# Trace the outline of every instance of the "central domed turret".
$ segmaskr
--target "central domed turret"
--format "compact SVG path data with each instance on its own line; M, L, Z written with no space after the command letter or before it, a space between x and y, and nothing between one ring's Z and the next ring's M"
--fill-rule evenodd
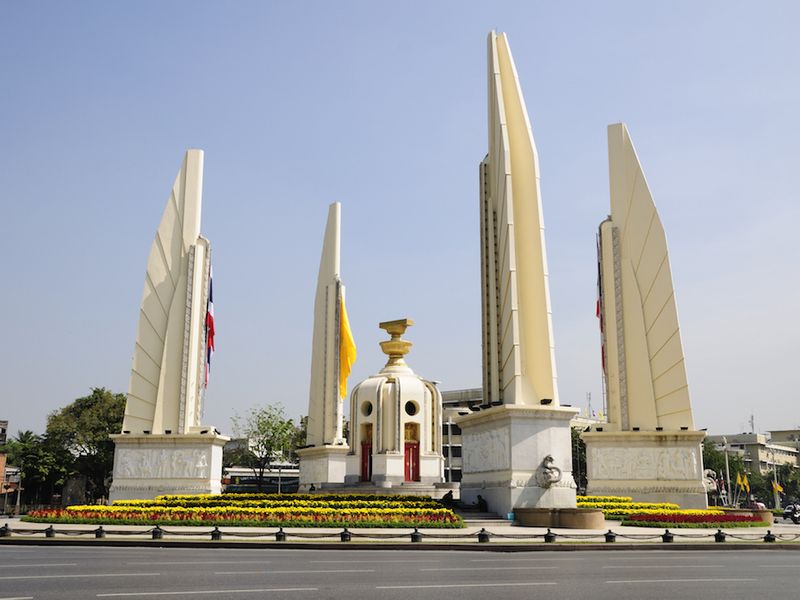
M350 426L350 453L348 457L345 483L371 482L384 488L416 482L429 485L443 481L441 395L435 384L416 375L403 359L412 347L412 342L401 338L413 321L407 318L379 323L379 327L388 332L392 339L380 342L381 350L390 357L381 371L355 386L351 395Z

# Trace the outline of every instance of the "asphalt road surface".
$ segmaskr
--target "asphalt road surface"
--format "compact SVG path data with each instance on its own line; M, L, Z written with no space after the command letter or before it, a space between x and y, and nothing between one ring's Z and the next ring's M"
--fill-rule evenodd
M282 598L293 600L441 599L605 599L624 600L797 598L800 593L800 551L607 551L500 553L457 551L396 551L149 548L1 546L0 551L0 600L57 600L179 598L190 600L207 598L240 600Z

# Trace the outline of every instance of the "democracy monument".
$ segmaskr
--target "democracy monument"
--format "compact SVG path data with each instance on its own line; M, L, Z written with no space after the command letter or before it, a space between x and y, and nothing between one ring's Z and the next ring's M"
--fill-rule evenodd
M466 504L486 503L498 515L541 510L545 525L557 525L559 511L576 513L576 485L572 475L571 422L579 410L559 403L538 156L524 99L506 35L488 34L488 151L479 166L480 247L483 404L455 421L462 431L463 464L459 498ZM600 226L598 242L600 316L608 421L582 433L587 448L588 494L632 496L635 500L676 502L685 508L706 508L702 458L703 432L694 429L665 234L626 127L618 123L608 127L611 214ZM203 152L189 149L169 197L148 258L122 433L112 436L116 444L111 499L153 498L161 494L221 493L222 447L228 439L211 426L200 425L214 335L209 242L200 233ZM300 491L451 495L458 484L445 483L442 447L442 396L435 382L417 376L404 360L412 344L402 337L413 321L407 318L379 323L391 338L379 344L389 360L380 371L354 386L349 396L349 433L345 426L346 383L357 354L345 307L345 289L341 279L341 206L337 201L328 208L315 296L306 445L300 449Z

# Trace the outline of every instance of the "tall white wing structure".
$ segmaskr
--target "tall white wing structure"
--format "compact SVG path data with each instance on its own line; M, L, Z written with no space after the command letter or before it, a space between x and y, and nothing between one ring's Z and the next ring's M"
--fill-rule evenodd
M318 275L315 299L306 447L297 451L300 461L300 490L305 492L333 487L340 487L344 484L346 472L346 459L349 449L343 434L343 414L344 400L341 396L340 379L342 301L344 297L344 288L340 278L341 204L337 202L330 205L328 214Z
M490 33L488 40L488 152L480 166L480 190L483 378L484 404L481 411L461 418L463 457L461 500L475 502L479 496L488 502L489 509L502 515L524 508L569 508L575 506L575 484L571 474L570 420L578 410L559 406L537 150L506 34Z
M188 150L167 202L149 254L139 317L123 430L136 434L145 431L157 434L167 432L184 433L199 425L202 408L203 373L205 361L204 328L210 254L210 243L200 235L203 165L203 151Z
M205 378L206 344L205 326L209 286L210 243L200 235L203 156L202 150L188 150L168 199L149 254L141 303L122 433L112 436L115 446L113 481L110 491L111 500L152 498L161 494L221 493L222 447L229 438L219 435L214 427L200 425Z
M339 305L344 289L340 279L340 250L341 204L337 202L330 205L325 231L315 298L311 372L307 432L307 445L343 444L343 400L339 395L339 338L340 334Z
M587 494L631 496L635 501L675 502L686 508L706 508L707 498L702 479L702 442L706 434L696 430L693 421L671 271L665 232L626 126L620 123L608 126L611 215L600 224L598 241L600 313L603 347L603 366L606 384L608 421L581 435L587 447Z
M481 230L484 398L485 404L538 405L543 399L558 405L558 398L546 252L539 178L538 156L514 63L505 34L490 33L489 42L489 151L481 166Z
M608 126L611 215L600 227L601 300L609 422L609 429L629 430L633 427L643 429L694 429L680 330L665 232L628 131L623 123Z

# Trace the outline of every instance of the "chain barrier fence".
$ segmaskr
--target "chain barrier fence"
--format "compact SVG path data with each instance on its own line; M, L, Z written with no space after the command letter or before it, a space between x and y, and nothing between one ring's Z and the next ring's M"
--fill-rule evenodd
M800 539L800 534L775 534L769 529L766 534L756 533L735 533L725 532L720 529L712 533L682 533L665 529L663 533L620 533L609 530L603 533L590 534L584 533L579 534L557 533L549 529L544 533L521 533L505 534L490 532L484 528L474 533L433 533L423 532L416 528L410 533L361 532L349 530L346 526L341 532L287 532L281 526L276 530L254 531L223 531L216 527L208 531L191 531L176 529L165 529L157 525L139 530L106 528L102 526L84 529L60 529L51 525L45 528L12 528L8 523L0 527L0 538L16 536L33 536L42 535L47 538L53 538L57 535L70 537L93 536L99 539L108 536L139 536L148 535L154 540L162 540L164 536L179 537L209 537L213 541L219 541L225 538L273 538L277 542L285 542L289 540L337 540L347 542L357 539L382 541L406 539L413 543L420 543L426 539L441 541L488 543L492 540L541 541L548 543L575 541L601 541L605 543L615 543L618 539L641 542L656 541L660 539L662 543L673 543L677 540L712 540L716 543L724 543L729 538L740 541L772 543L779 542L793 542Z

